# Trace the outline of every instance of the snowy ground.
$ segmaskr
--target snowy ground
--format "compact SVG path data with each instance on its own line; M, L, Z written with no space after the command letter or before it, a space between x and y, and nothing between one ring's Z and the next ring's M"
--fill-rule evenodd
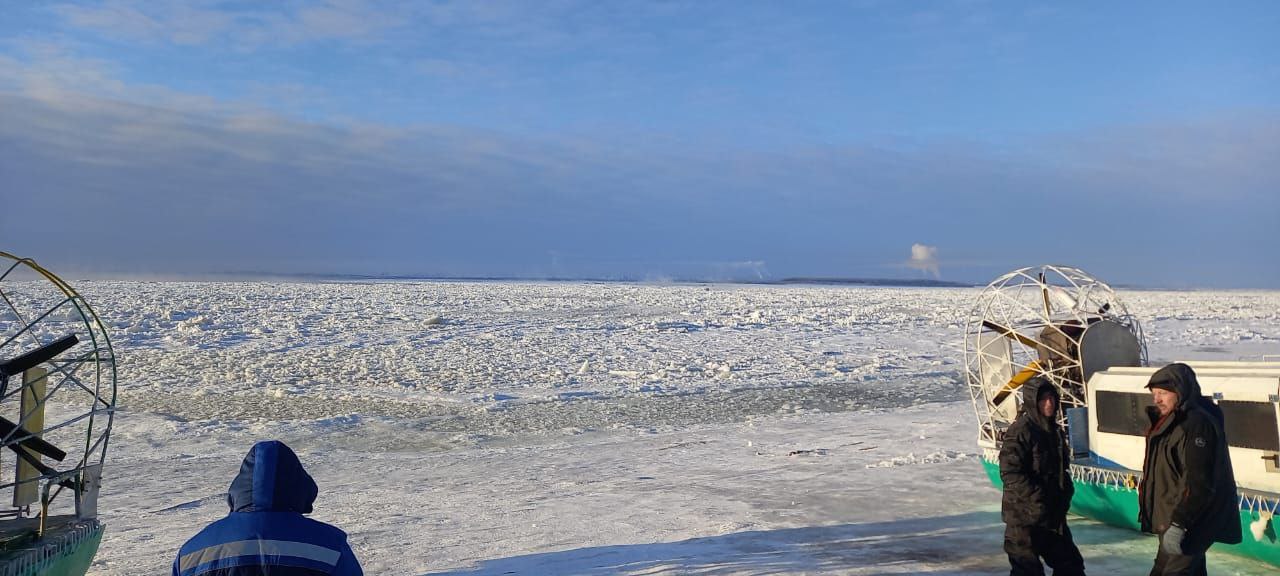
M292 445L322 487L315 517L341 526L369 574L992 574L1004 570L998 492L989 485L976 459L974 421L961 376L961 330L978 290L549 283L76 283L112 330L120 361L120 404L99 511L109 527L91 574L164 574L178 546L204 524L226 513L224 492L244 452L257 439L280 438ZM1153 361L1280 354L1280 292L1128 292L1122 297L1145 323ZM1140 535L1077 519L1073 525L1091 573L1146 572L1156 543ZM1243 559L1212 555L1217 574L1262 574L1271 568Z

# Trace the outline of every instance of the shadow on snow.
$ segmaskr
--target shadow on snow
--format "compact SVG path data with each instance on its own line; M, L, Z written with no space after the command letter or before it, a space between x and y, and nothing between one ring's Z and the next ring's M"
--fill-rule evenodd
M1004 526L997 511L982 511L949 516L827 526L744 532L689 539L680 542L602 546L533 554L484 561L474 568L427 574L423 576L455 576L557 574L564 575L650 574L755 575L821 573L876 575L926 573L956 576L997 573L1009 570L1002 548ZM1071 527L1082 550L1093 544L1111 544L1142 539L1142 535L1075 518ZM1128 573L1150 569L1149 556L1141 560L1110 558L1099 564Z

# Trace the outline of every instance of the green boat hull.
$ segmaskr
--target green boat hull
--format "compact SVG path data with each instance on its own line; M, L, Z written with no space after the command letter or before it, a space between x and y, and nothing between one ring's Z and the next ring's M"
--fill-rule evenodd
M1095 482L1073 478L1075 491L1070 510L1073 514L1097 520L1109 525L1139 531L1140 527L1138 521L1138 496L1136 488L1136 478L1127 483ZM1276 520L1270 523L1261 541L1255 539L1250 526L1261 518L1257 511L1241 509L1240 516L1243 538L1240 544L1232 545L1214 544L1215 549L1259 560L1280 567L1280 540L1276 532ZM987 475L995 486L1002 489L1003 484L1000 478L998 464L983 457L982 462Z
M35 540L23 546L23 550L5 555L0 560L0 576L85 576L99 547L104 529L104 524L94 522L82 524L64 534L59 534L44 540Z
M59 557L52 559L47 566L31 573L34 576L82 576L86 574L100 545L103 530L99 529L89 538L84 541L81 545Z

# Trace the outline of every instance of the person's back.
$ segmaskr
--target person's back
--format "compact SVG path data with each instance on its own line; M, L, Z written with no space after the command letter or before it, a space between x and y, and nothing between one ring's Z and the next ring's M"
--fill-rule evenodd
M208 526L182 546L173 565L172 576L317 576L321 575L362 576L362 571L346 540L346 534L339 528L302 516L310 512L319 489L289 447L277 440L256 443L249 451L228 492L230 514Z

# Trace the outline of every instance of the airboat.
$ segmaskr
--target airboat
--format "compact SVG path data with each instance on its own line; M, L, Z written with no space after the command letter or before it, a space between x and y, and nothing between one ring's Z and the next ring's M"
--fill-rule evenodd
M97 518L97 497L115 408L116 362L106 329L86 300L73 287L31 260L0 252L0 445L0 576L85 575L99 546L104 526Z
M1060 423L1067 432L1072 460L1070 471L1076 489L1070 512L1115 526L1139 530L1137 486L1141 480L1147 423L1144 409L1152 403L1146 384L1159 367L1149 366L1146 343L1140 323L1126 308L1111 287L1077 268L1047 265L1016 270L997 278L983 290L966 324L964 345L967 383L977 418L979 445L986 474L997 487L1001 487L998 458L1003 436L1018 412L1018 387L1034 376L1044 377L1059 389L1062 407ZM1275 517L1280 510L1280 363L1264 356L1257 361L1185 361L1196 372L1202 391L1223 410L1230 455L1237 484L1243 541L1238 545L1214 547L1280 566L1280 548Z

